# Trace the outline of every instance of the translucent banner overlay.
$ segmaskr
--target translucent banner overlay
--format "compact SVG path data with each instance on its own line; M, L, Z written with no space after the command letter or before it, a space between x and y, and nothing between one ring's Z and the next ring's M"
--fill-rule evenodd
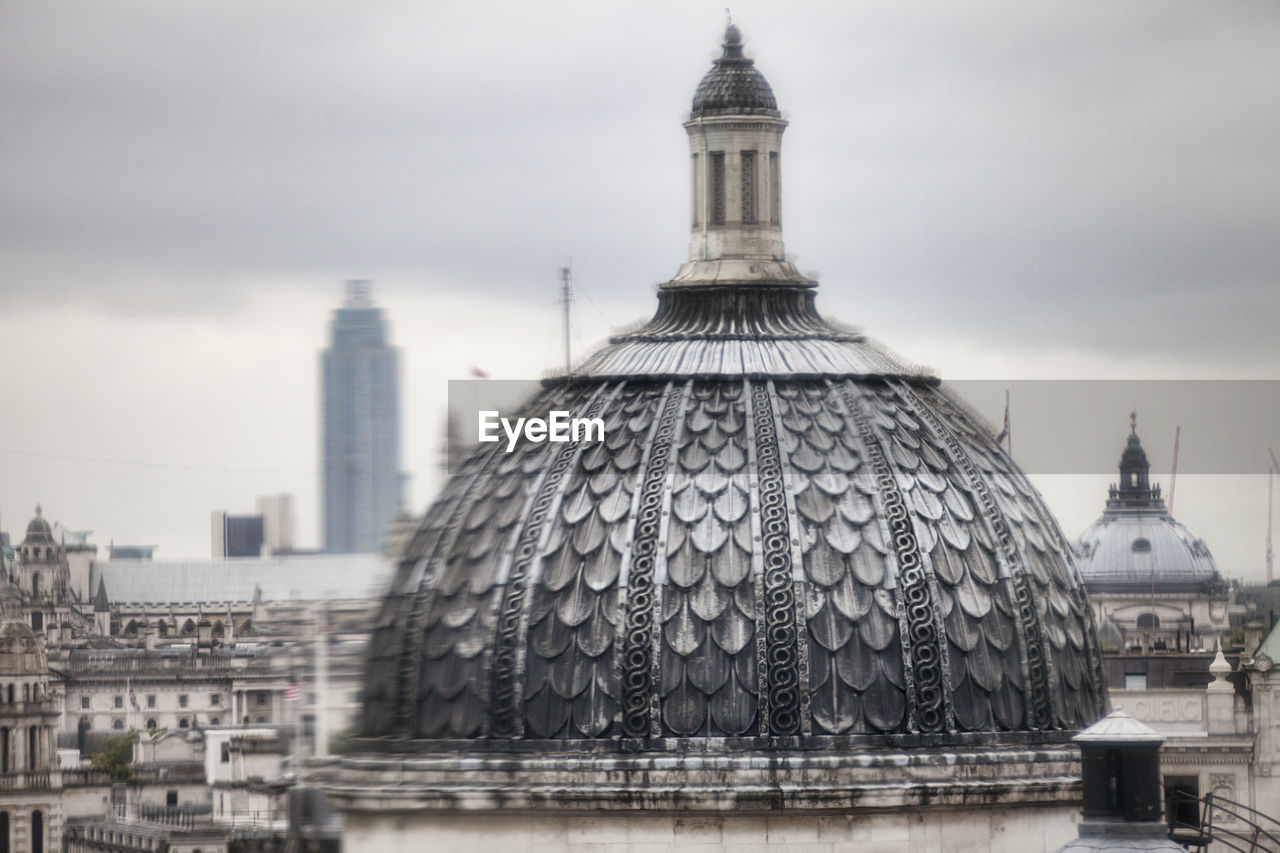
M1001 432L1008 395L1010 436L1004 443L1023 470L1033 474L1115 474L1130 428L1130 414L1136 412L1136 429L1156 476L1168 475L1172 467L1175 436L1180 427L1177 467L1179 474L1266 474L1269 464L1268 447L1280 450L1280 380L962 380L944 383L944 388L987 424L993 438ZM541 379L503 380L476 379L449 381L447 454L451 473L460 459L477 447L481 412L497 412L513 424L517 418L549 418L553 404L530 405L543 386ZM498 449L508 446L504 436Z

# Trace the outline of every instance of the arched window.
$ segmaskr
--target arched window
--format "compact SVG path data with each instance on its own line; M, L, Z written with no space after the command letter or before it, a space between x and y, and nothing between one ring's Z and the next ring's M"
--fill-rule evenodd
M1139 615L1137 619L1137 628L1149 630L1159 628L1159 618L1155 613L1147 612Z
M214 624L212 630L212 636L222 638L225 634L225 628L224 624L221 620L217 620Z
M157 624L157 629L159 637L166 637L168 633L168 626L167 622L163 620L159 620Z
M134 620L131 619L126 625L124 631L124 635L127 637L133 637L137 635L138 631L138 623Z
M157 728L157 721L153 718L148 718L145 725L148 730L153 730Z
M185 729L189 728L189 722L187 718L182 718L179 720L178 727L181 729Z
M32 575L32 598L40 598L40 576L38 572L34 572Z
M1145 538L1136 538L1132 544L1132 551L1136 553L1149 553L1151 550L1151 544L1149 540Z
M195 634L196 626L194 621L188 618L182 627L182 634L187 635Z
M44 853L44 815L40 810L34 810L31 816L31 847L32 853Z

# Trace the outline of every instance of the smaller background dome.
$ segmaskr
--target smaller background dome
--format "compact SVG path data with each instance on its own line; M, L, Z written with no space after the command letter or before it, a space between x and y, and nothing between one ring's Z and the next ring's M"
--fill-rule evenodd
M706 116L747 114L780 116L772 89L764 77L754 66L754 61L743 56L742 37L738 28L730 23L726 31L722 57L713 61L713 66L698 85L692 104L692 119Z
M24 544L55 544L51 527L42 515L42 508L37 504L35 517L28 523Z
M1119 465L1119 483L1111 487L1103 515L1080 535L1075 548L1082 577L1090 591L1127 592L1152 590L1153 585L1164 591L1209 591L1223 582L1207 546L1170 515L1158 485L1150 484L1148 459L1136 435L1136 413L1131 416L1131 429Z
M1221 576L1205 543L1167 514L1136 514L1111 517L1105 515L1083 532L1077 544L1078 561L1084 581L1090 589L1149 589L1153 581L1166 591L1171 586L1189 589L1201 589L1221 583Z
M48 665L45 653L32 630L26 623L13 620L0 624L0 676L42 676L48 674Z

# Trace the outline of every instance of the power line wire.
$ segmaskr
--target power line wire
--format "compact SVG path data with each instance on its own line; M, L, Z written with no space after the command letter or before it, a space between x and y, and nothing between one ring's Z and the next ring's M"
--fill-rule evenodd
M197 465L182 463L171 463L140 460L130 460L48 453L0 448L0 453L18 456L53 460L110 464L150 468L236 473L255 473L301 475L314 476L317 472L296 470Z

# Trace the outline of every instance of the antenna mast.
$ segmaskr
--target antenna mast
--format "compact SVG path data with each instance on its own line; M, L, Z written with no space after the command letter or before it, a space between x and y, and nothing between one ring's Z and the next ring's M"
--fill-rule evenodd
M1280 464L1277 460L1273 450L1268 448L1271 465L1268 472L1268 524L1266 546L1266 561L1267 583L1272 583L1274 579L1274 573L1273 569L1274 559L1272 544L1273 491L1273 481L1275 473L1280 473Z
M1173 512L1176 482L1177 464L1179 451L1180 425L1176 427L1172 463L1171 475L1169 489L1168 511L1171 517Z
M564 363L566 375L572 375L570 332L570 327L572 296L572 274L571 267L572 259L569 266L561 268L562 295L561 300L563 308Z

